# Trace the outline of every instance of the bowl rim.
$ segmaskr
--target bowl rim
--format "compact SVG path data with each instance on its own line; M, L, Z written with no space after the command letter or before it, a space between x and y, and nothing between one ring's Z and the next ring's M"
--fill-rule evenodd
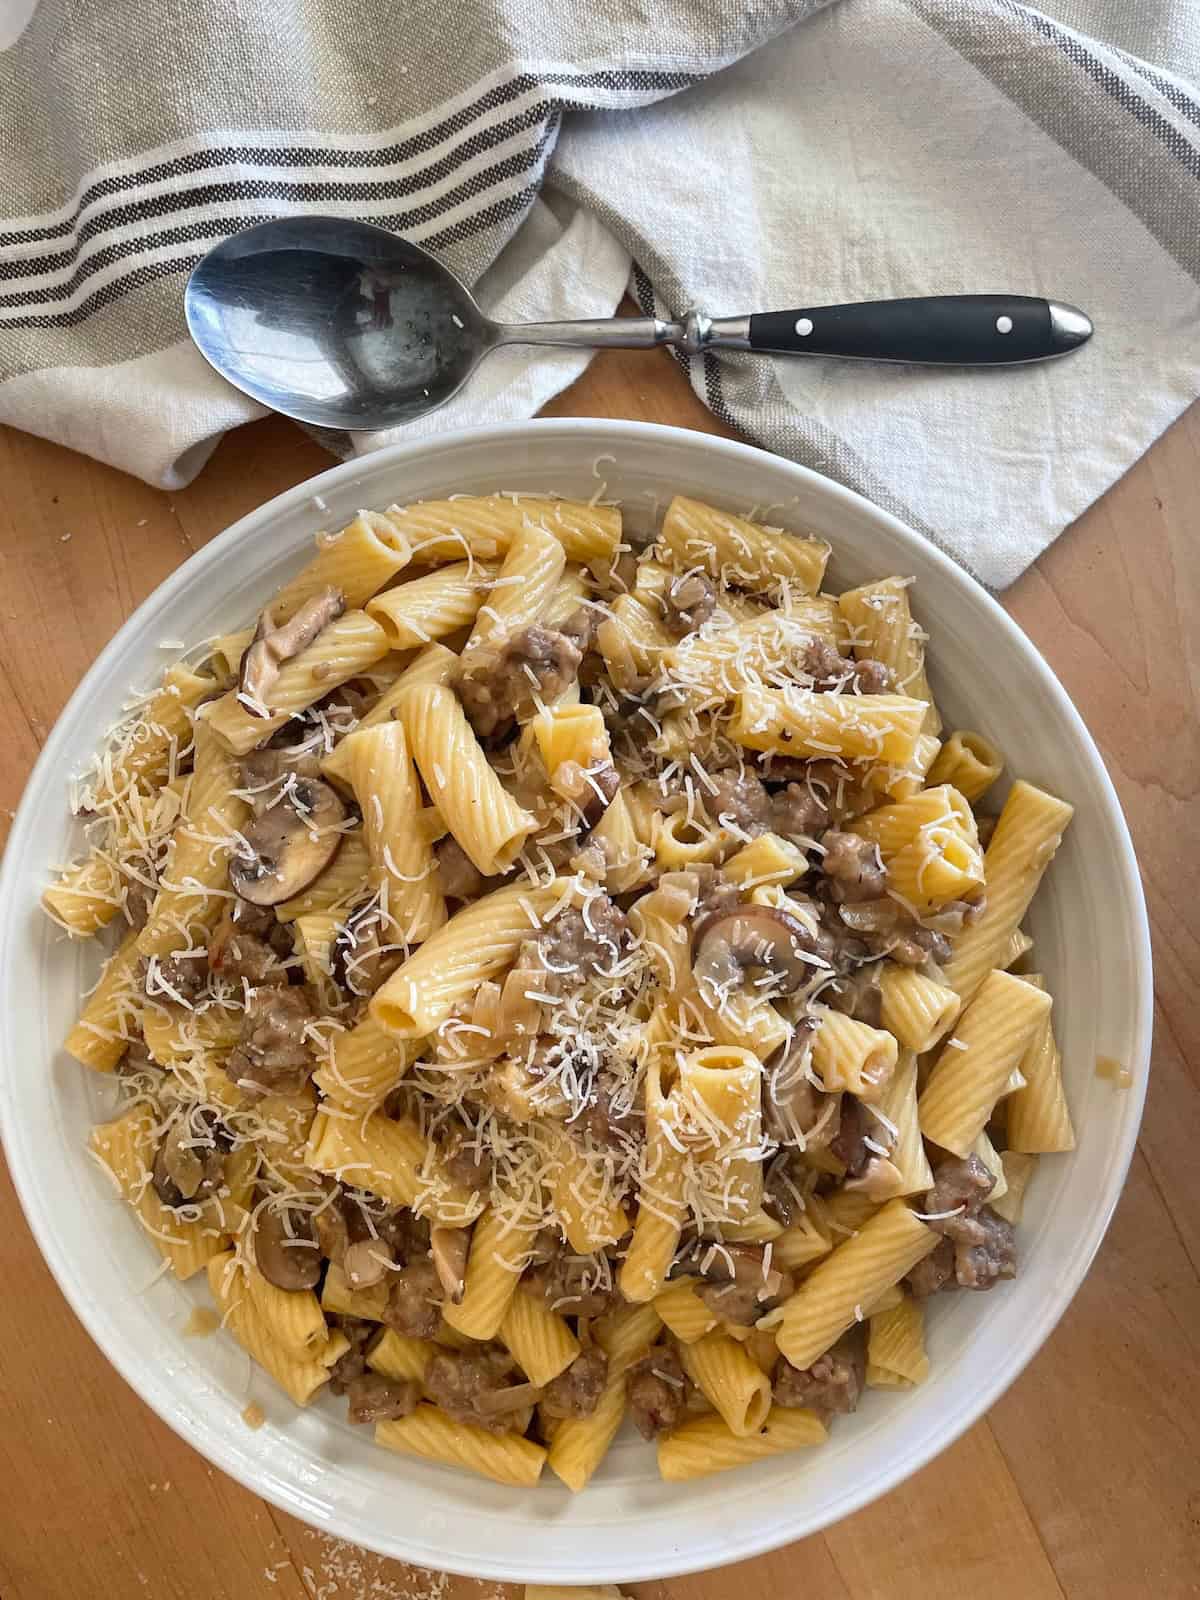
M943 551L873 501L817 472L744 442L670 425L612 418L538 418L450 432L399 443L341 463L282 492L249 512L188 557L142 601L92 663L62 709L28 777L0 866L0 908L13 908L18 864L31 843L39 820L31 798L38 782L63 764L70 710L144 629L143 614L170 601L199 570L216 565L225 552L276 518L368 472L455 447L589 434L600 447L616 447L633 437L685 444L744 461L765 457L834 505L867 513L985 606L1011 649L1031 660L1054 715L1069 724L1092 770L1097 800L1122 846L1116 866L1133 915L1129 931L1135 1014L1131 1031L1135 1042L1123 1129L1088 1227L1077 1241L1070 1265L1030 1326L1030 1334L992 1367L971 1401L935 1435L890 1456L880 1475L845 1493L822 1522L801 1531L778 1518L730 1545L720 1565L747 1560L818 1532L882 1497L933 1459L982 1418L1026 1367L1055 1329L1091 1267L1123 1189L1140 1128L1150 1065L1153 1001L1151 944L1144 895L1134 848L1116 790L1088 728L1042 653L985 588ZM284 1482L241 1453L229 1428L207 1424L188 1432L173 1406L169 1383L128 1344L108 1344L102 1309L72 1277L38 1193L36 1166L20 1138L10 1097L10 1079L0 1055L0 1138L24 1217L57 1286L92 1341L139 1398L188 1444L254 1494L314 1525L311 1505L303 1505ZM337 1510L316 1526L387 1557L484 1580L577 1584L578 1572L555 1566L521 1571L466 1553L446 1567L444 1554L411 1538L398 1542L385 1532L349 1526ZM608 1571L600 1581L643 1582L713 1569L711 1562L665 1545L614 1579ZM0 914L0 978L7 969L17 918Z

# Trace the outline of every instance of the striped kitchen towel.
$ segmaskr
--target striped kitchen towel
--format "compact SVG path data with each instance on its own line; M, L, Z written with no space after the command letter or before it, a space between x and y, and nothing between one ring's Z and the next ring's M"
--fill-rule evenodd
M65 443L169 488L191 480L226 430L260 413L209 370L186 340L180 302L187 272L209 246L238 229L281 213L330 212L370 219L425 244L477 286L487 309L506 320L608 315L629 286L647 312L675 316L695 304L715 315L897 295L1001 290L1048 295L1086 308L1099 330L1085 350L1058 364L980 373L709 354L686 363L696 393L749 438L837 478L894 511L995 587L1006 585L1140 454L1200 390L1200 10L1174 0L1049 0L1041 11L1012 0L628 0L442 0L240 0L0 0L0 419ZM429 431L529 415L583 369L579 353L508 350L493 356L451 405L404 430L330 440L343 454Z

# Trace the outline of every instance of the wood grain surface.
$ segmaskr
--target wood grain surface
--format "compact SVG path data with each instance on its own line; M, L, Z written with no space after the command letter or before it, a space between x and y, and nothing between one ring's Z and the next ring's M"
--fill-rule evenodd
M739 1600L749 1593L809 1600L1120 1600L1200 1594L1200 690L1200 408L1193 410L1004 597L1007 608L1048 657L1091 727L1119 791L1138 846L1153 927L1157 977L1156 1048L1145 1121L1126 1191L1096 1263L1064 1321L1030 1368L986 1418L903 1488L822 1534L750 1563L631 1590L647 1600ZM6 1600L455 1600L504 1600L511 1590L403 1567L311 1532L212 1469L141 1404L82 1333L42 1263L5 1176L0 1172L0 1594ZM122 620L179 563L243 512L330 465L329 457L290 424L272 418L230 435L192 487L169 495L47 443L0 429L0 820L6 828L38 749L77 681ZM643 418L722 433L663 354L602 356L549 413Z

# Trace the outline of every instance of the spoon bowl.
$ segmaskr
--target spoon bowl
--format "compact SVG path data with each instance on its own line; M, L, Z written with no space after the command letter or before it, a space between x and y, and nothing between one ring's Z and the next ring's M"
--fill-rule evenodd
M185 293L185 313L192 338L207 360L242 391L271 408L310 424L353 431L382 429L407 422L445 403L456 393L493 342L493 329L460 279L421 247L367 223L332 217L298 217L273 220L235 234L206 255L192 274Z

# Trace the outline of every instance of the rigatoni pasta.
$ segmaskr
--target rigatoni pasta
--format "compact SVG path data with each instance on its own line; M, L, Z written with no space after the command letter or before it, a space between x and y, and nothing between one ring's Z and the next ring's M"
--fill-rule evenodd
M1018 781L994 826L973 809L1002 766L983 736L958 731L941 744L917 595L902 576L822 593L828 545L678 496L649 546L613 506L496 493L359 513L245 628L232 627L138 702L78 786L87 844L45 895L46 912L75 940L101 935L114 952L65 1040L78 1062L112 1077L118 1104L90 1147L172 1272L207 1277L227 1331L298 1404L329 1386L382 1446L529 1491L545 1469L576 1493L592 1480L626 1417L656 1446L662 1476L676 1482L822 1442L828 1422L869 1388L902 1389L924 1380L926 1301L943 1287L987 1288L1017 1270L1013 1228L1037 1153L1069 1149L1074 1137L1043 981L1006 971L1029 947L1019 927L1071 807Z

